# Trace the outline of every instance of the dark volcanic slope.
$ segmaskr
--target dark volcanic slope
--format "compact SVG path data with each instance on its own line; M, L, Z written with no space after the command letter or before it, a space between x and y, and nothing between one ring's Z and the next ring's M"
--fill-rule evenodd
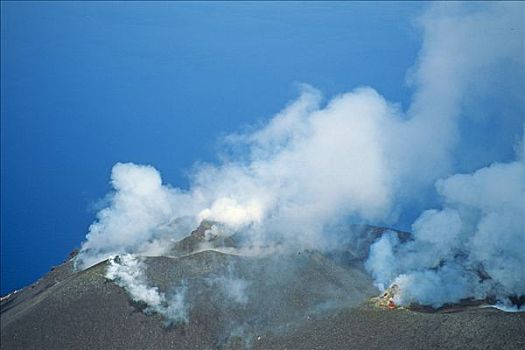
M453 313L422 313L405 310L384 310L368 306L367 298L378 293L367 274L363 272L359 259L353 260L339 253L329 257L316 252L305 252L269 257L244 257L209 250L178 257L151 257L144 260L148 282L167 294L174 285L187 285L186 303L189 307L189 323L167 326L160 315L143 313L144 305L131 301L126 291L105 278L107 263L103 262L85 271L73 273L70 262L60 266L34 285L4 300L1 305L1 349L239 349L247 348L270 349L338 349L345 348L410 349L447 348L519 349L525 347L525 315L521 313L506 313L493 309L472 308ZM231 282L244 282L243 298L238 299L222 286L231 286Z
M262 349L403 349L525 349L525 318L523 313L505 313L492 308L478 309L469 309L462 312L450 313L421 313L404 310L389 310L362 308L345 310L321 319L308 322L283 336L261 338L254 348Z

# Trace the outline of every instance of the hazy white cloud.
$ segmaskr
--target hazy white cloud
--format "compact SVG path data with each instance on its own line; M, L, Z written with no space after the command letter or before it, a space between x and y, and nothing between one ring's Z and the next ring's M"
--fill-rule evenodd
M496 296L503 302L507 296L525 294L525 198L525 163L521 160L510 163L496 163L470 174L458 174L437 182L438 191L443 198L444 206L441 210L426 210L413 225L413 240L403 244L389 236L385 235L372 245L369 259L366 264L379 285L386 286L395 283L401 287L397 302L401 304L416 302L439 306L447 302L455 302L467 297L479 297Z
M216 221L229 228L225 232L242 231L254 245L282 242L301 247L323 247L326 243L325 228L350 217L365 222L394 224L407 204L421 201L439 178L437 189L445 202L442 209L425 211L414 224L414 241L402 245L391 235L386 235L372 247L367 265L379 284L388 284L395 280L404 286L416 286L415 281L428 281L422 288L405 287L404 299L437 304L471 295L484 295L490 290L517 292L522 289L516 271L521 261L516 246L508 242L521 238L517 233L524 225L515 214L523 195L522 163L496 164L472 174L453 176L458 145L468 152L469 144L462 144L463 133L475 117L465 115L463 100L472 95L473 88L498 79L498 67L515 67L517 76L523 76L524 49L523 38L523 4L491 3L487 4L435 4L418 22L423 34L423 44L416 64L408 76L415 89L411 105L406 111L388 101L372 88L364 87L339 95L324 104L320 92L306 85L297 99L261 127L226 137L224 156L219 164L203 164L194 171L190 189L184 190L163 185L159 173L151 167L132 164L116 164L112 171L113 192L108 207L100 211L91 227L77 259L77 267L84 268L115 254L132 253L147 255L162 255L171 241L179 239L204 219ZM494 283L473 288L476 264L481 264ZM497 142L512 146L523 133L522 129ZM491 123L480 135L489 138L494 128ZM502 81L498 86L498 93L513 89ZM523 116L501 114L500 118L517 118L523 126ZM491 95L488 88L479 105L484 106ZM497 256L502 250L506 254L503 259ZM451 279L459 279L462 283L453 284ZM433 297L428 297L428 291L433 288ZM436 273L436 264L443 264Z
M86 239L76 260L76 267L85 268L116 254L127 253L135 253L147 255L160 255L168 248L171 241L179 239L188 233L197 223L193 217L195 212L198 199L190 198L190 195L180 190L163 185L158 171L150 166L118 163L112 168L111 181L114 191L110 196L109 206L98 212L97 219L90 227Z

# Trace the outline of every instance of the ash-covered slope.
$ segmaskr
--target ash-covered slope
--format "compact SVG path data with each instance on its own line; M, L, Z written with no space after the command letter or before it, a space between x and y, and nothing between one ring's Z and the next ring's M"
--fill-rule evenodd
M361 252L385 230L366 226L361 243L350 247L343 244L329 252L300 251L253 256L245 256L208 249L202 250L203 231L196 230L190 236L174 245L171 256L140 258L145 280L159 294L171 299L184 288L183 298L173 299L168 310L184 314L184 318L170 319L170 313L158 313L142 299L133 298L128 285L121 287L107 278L109 266L130 267L118 259L102 262L84 271L74 272L71 260L59 266L38 282L6 298L1 303L1 349L221 349L258 348L262 349L415 348L443 347L448 348L523 348L525 344L525 318L523 313L505 313L495 309L470 308L453 313L425 313L402 310L379 309L368 303L369 298L378 294L370 278L363 270ZM235 239L213 243L224 252L235 246ZM398 233L402 239L407 234Z

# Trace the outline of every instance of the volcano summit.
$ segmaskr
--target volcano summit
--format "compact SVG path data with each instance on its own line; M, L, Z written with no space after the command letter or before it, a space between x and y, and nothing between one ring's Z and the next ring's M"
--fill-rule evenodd
M407 47L390 45L406 32L387 33L384 20L399 25L397 4L385 11L386 3L310 3L306 13L296 3L171 3L134 6L131 13L81 3L43 16L57 34L34 44L34 51L26 50L28 33L39 34L31 25L1 21L20 34L1 47L21 43L8 59L28 65L8 71L10 101L6 104L13 127L2 128L2 149L12 150L10 180L19 187L5 186L2 168L2 208L7 201L9 211L2 210L2 250L5 232L14 244L6 253L17 253L26 229L34 233L32 244L57 234L52 223L41 234L23 209L26 200L43 211L50 196L31 188L33 169L53 169L53 178L47 183L54 197L61 186L110 170L111 191L95 205L97 213L88 230L77 252L37 282L1 299L1 349L418 349L441 348L525 349L525 60L525 4L518 2L446 3L424 4L425 10L413 22L422 47L403 63L390 59ZM53 127L52 139L67 140L65 128L73 120L74 139L95 124L77 152L67 153L69 144L55 143L48 153L59 158L59 167L47 163L51 157L31 155L44 145L39 128L27 133L25 128L47 126L47 117L59 113L68 121ZM284 81L308 81L317 87L298 83L298 96L268 120L242 119L238 115L255 106L283 99L274 89ZM76 63L68 54L89 51L83 76L86 80L119 51L125 59L110 62L87 93L67 97L66 90L77 91L76 73L57 74L56 69ZM70 35L53 21L55 16L67 18L67 28L74 28L72 18L80 18L78 29L95 22L94 28L106 23L108 35L96 34L93 40L69 40ZM39 72L42 61L32 65L34 56L51 66L37 91L18 95L20 84L32 85L28 77ZM66 198L79 198L82 186L71 186L61 202L51 201L55 223L67 219ZM381 81L384 72L399 64L408 68L405 85ZM213 158L192 151L213 135L222 134ZM68 45L79 42L85 51L67 50L67 56L54 51L66 37ZM322 68L352 65L361 62L348 81L337 78L349 71ZM35 3L23 3L30 9L19 13L19 19L38 13ZM153 5L161 17L143 18L142 11ZM105 84L112 85L97 98L85 98ZM67 178L63 160L80 170ZM66 76L57 93L47 83ZM226 96L237 105L218 113ZM113 20L138 34L127 36ZM34 55L48 46L53 53L47 56ZM118 98L112 96L126 86L131 90ZM113 48L125 37L130 47ZM133 102L147 103L150 108L138 110ZM344 46L346 50L326 51L330 45ZM4 130L9 131L9 147L4 147ZM27 168L29 154L38 168ZM74 7L90 10L98 21ZM213 99L219 104L197 111ZM158 169L169 172L167 184ZM63 65L49 59L67 57ZM218 15L202 16L201 8ZM371 80L381 91L362 83ZM68 118L76 110L83 118ZM89 105L97 106L89 112L82 110ZM199 115L204 123L191 123ZM105 113L115 103L121 107ZM49 103L47 92L57 99ZM186 170L184 179L175 173Z
M345 228L349 236L360 237L359 244L349 245L342 242L338 247L324 252L304 250L290 252L271 247L264 253L238 249L235 235L227 238L212 235L209 231L214 225L206 221L187 237L172 244L169 255L154 257L119 255L81 271L74 269L75 255L34 284L3 298L1 305L1 329L2 349L269 349L334 349L339 348L426 349L435 347L521 349L525 344L525 314L504 312L487 306L485 301L468 301L435 309L412 306L405 308L384 308L376 305L371 298L380 294L363 266L367 246L387 232L405 240L411 239L408 233L367 226L352 226Z

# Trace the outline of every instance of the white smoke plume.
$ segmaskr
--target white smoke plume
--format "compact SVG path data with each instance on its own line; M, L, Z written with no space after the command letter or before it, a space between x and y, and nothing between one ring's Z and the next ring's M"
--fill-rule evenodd
M145 267L140 258L130 254L126 254L110 258L106 274L106 278L113 281L125 290L135 302L146 304L145 313L156 313L162 315L166 320L166 324L179 323L184 323L188 321L188 306L185 302L186 287L183 285L176 289L174 293L168 297L165 293L159 291L157 287L149 285L144 274Z
M456 302L469 297L485 298L493 295L503 299L510 295L525 295L525 225L524 221L525 205L525 164L522 160L510 163L495 163L472 174L459 174L437 182L437 188L444 201L444 207L439 210L426 210L413 225L413 241L402 244L392 235L385 235L372 245L367 266L381 287L394 283L401 287L396 302L403 305L417 302L435 306L440 306L447 302Z
M191 199L189 194L162 184L160 175L157 170L150 166L117 163L112 169L111 183L115 191L109 197L111 205L97 213L97 219L90 227L80 253L75 262L77 267L83 269L114 255L125 253L133 253L147 255L161 255L166 248L167 243L180 238L192 230L197 222L193 215L196 209L191 206L197 206L198 200Z
M361 87L324 102L320 92L305 85L299 97L261 128L227 137L221 163L200 165L193 174L190 188L185 190L163 185L159 174L153 167L120 163L114 166L111 177L114 190L107 208L98 213L76 260L77 267L84 268L116 254L162 255L171 242L180 238L205 219L218 222L234 231L242 231L255 247L278 241L293 246L322 249L327 244L326 233L331 225L347 220L394 225L409 205L426 209L437 179L447 178L438 183L437 189L445 202L443 209L424 212L414 224L414 241L401 246L392 235L386 235L372 247L368 266L379 283L387 284L395 281L404 287L404 303L414 300L435 305L469 296L487 295L490 290L499 293L524 293L516 274L522 264L517 249L524 222L517 219L523 192L522 163L498 164L470 175L453 175L458 164L470 172L476 170L469 164L509 160L473 158L480 143L500 130L483 115L478 118L468 114L484 108L471 108L474 100L484 107L487 97L494 95L491 83L497 82L498 95L508 91L505 107L516 104L515 90L523 92L524 58L524 5L519 3L488 3L484 4L436 4L418 22L423 34L423 44L417 62L409 76L414 92L412 103L406 111L397 104L388 101L371 87ZM523 112L511 113L507 112L497 116L503 125L514 126L512 132L494 143L494 153L503 155L522 136ZM491 282L476 283L476 271L481 268ZM471 125L476 127L475 141L469 143ZM509 68L513 73L510 79L500 78ZM429 282L418 287L414 280ZM480 197L471 198L472 192L479 192ZM411 252L400 259L400 251Z

